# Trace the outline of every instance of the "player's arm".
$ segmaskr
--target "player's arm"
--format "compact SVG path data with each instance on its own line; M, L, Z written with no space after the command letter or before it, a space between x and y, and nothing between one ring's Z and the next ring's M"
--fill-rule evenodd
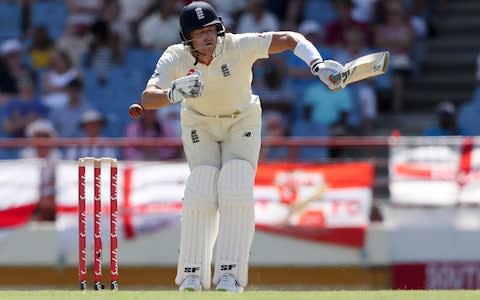
M156 80L155 78L157 73L155 73L149 81L141 96L140 104L132 104L129 108L129 113L131 117L136 118L140 117L143 113L144 109L152 110L164 107L170 104L174 104L182 101L186 98L195 98L201 96L204 86L198 74L194 74L185 76L172 81L169 88L160 88L155 84Z
M341 72L343 68L341 64L335 61L331 60L324 61L321 55L314 45L301 34L296 32L286 31L281 31L279 32L272 32L272 39L268 50L269 54L273 54L289 50L293 51L293 53L304 61L310 68L313 74L319 76L320 80L326 84L330 89L335 90L340 88L339 83L335 81L331 75L336 74Z
M160 88L154 83L156 82L155 77L157 73L155 73L149 81L146 88L142 93L141 104L145 109L156 109L161 108L170 104L174 104L182 101L186 98L195 98L201 96L204 85L200 78L199 74L194 74L181 77L174 80L170 83L170 88Z
M134 103L129 106L128 112L131 117L135 119L141 117L143 114L144 109L152 110L161 108L170 104L168 97L168 90L159 88L156 86L151 84L147 84L147 86L141 95L140 103Z
M168 96L169 89L161 89L154 85L147 85L147 86L141 95L141 106L145 109L158 109L166 106L170 104Z
M142 116L144 109L152 110L164 107L170 104L174 104L182 101L186 98L193 98L198 97L202 94L203 88L203 82L199 79L199 75L195 74L181 77L171 82L170 88L166 89L157 87L155 84L149 83L141 95L140 104L137 103L130 105L128 112L133 119Z

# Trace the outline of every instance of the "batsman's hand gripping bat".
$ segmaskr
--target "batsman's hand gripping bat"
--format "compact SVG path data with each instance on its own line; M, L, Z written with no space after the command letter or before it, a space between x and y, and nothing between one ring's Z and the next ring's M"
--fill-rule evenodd
M353 83L364 79L383 74L387 71L389 64L390 58L390 54L387 50L382 52L378 52L362 56L354 60L349 62L345 65L340 73L333 75L333 81L341 80L341 86L342 88L351 83Z

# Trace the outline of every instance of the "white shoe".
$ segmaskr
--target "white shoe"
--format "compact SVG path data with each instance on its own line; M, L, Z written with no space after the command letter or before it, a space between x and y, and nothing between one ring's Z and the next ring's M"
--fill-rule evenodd
M243 288L238 282L233 275L229 273L224 273L221 277L217 284L216 289L217 291L238 292L243 292Z
M182 283L179 288L179 291L201 291L202 289L202 287L200 277L196 276L187 276Z

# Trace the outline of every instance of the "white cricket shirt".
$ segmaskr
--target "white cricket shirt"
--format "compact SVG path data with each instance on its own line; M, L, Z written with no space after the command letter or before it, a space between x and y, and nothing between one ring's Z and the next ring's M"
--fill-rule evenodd
M219 55L213 59L209 66L199 63L195 64L195 59L183 44L176 44L169 47L158 60L155 71L147 85L154 85L160 88L169 88L172 81L194 71L200 74L200 78L204 83L204 90L202 96L184 100L182 104L189 109L206 116L212 116L225 115L240 111L247 107L250 103L258 101L258 97L252 94L251 88L252 76L252 65L258 59L267 58L272 37L272 33L255 33L235 34L227 33L224 38L223 49Z

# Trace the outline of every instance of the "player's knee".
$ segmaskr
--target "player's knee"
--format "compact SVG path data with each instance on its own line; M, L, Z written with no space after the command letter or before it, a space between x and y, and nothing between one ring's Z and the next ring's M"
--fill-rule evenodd
M243 204L246 202L253 203L253 192L255 171L248 161L242 160L230 160L224 164L220 172L218 182L218 191L219 203L238 204Z
M217 185L219 173L219 169L211 166L197 166L192 170L187 182L184 197L184 206L192 208L209 208L217 206Z

